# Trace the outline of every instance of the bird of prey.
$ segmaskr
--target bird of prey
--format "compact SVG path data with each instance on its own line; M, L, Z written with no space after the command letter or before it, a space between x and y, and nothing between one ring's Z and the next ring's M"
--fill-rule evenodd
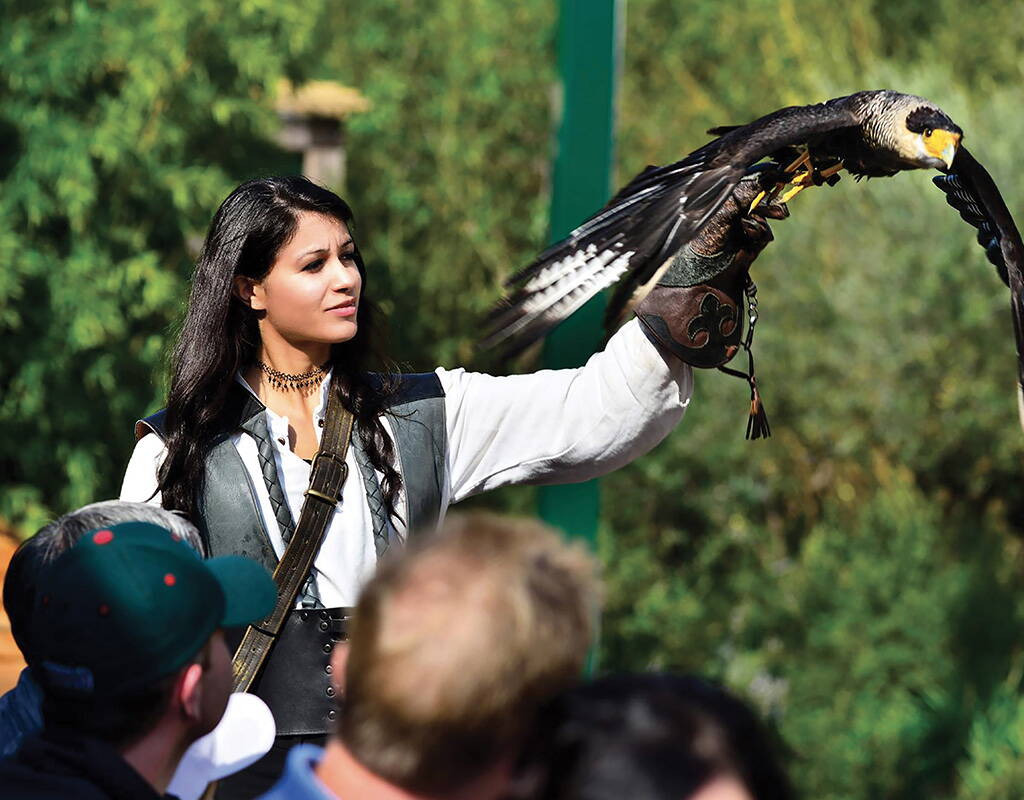
M963 132L937 105L923 98L887 90L863 91L814 105L786 107L744 125L709 130L716 138L676 163L646 168L612 198L605 207L507 281L507 297L491 313L482 347L499 347L510 357L540 338L601 290L618 283L608 308L607 320L615 320L632 297L653 284L675 254L692 239L747 174L757 173L765 190L750 207L764 201L787 200L806 187L836 182L842 169L859 178L892 176L903 170L933 168L945 173L934 180L961 215L979 230L978 239L1010 288L1018 354L1019 377L1024 384L1024 284L1021 277L1024 250L1019 233L991 177L961 144Z

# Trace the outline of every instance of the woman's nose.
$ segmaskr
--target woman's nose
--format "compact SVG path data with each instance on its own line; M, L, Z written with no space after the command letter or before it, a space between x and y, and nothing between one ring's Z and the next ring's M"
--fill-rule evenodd
M352 288L359 282L359 275L357 267L352 263L335 258L332 262L332 285L339 290L347 290Z

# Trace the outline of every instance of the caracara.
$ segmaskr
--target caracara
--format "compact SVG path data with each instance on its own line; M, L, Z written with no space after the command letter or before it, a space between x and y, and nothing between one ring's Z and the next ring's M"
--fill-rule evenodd
M659 272L727 199L744 176L757 172L765 189L750 208L764 201L787 200L807 186L835 183L842 169L857 177L887 177L903 170L933 168L945 173L933 179L964 219L979 229L978 240L1010 289L1018 356L1019 377L1024 384L1024 300L1021 273L1024 245L1012 218L991 177L961 144L963 132L939 107L925 99L888 90L863 91L818 104L783 108L745 125L712 129L715 139L674 164L644 169L603 208L507 282L508 296L490 315L483 347L500 347L511 356L546 334L598 292L617 283L606 317L614 321L640 288L653 284Z

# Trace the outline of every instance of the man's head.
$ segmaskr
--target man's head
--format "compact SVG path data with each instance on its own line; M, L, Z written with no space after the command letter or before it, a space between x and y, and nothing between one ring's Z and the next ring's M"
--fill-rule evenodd
M345 675L345 705L339 736L353 756L373 773L409 791L438 794L454 791L512 757L539 703L579 678L592 637L599 602L595 563L580 545L569 546L554 532L538 524L477 514L451 518L438 534L415 543L396 559L384 563L364 590L357 607Z
M194 525L181 516L149 504L114 501L93 503L71 512L46 525L19 547L9 563L3 587L3 604L8 615L12 634L26 662L31 666L34 660L33 649L29 639L31 612L35 601L38 576L45 567L71 547L87 532L125 522L148 522L163 527L177 535L197 553L203 552L200 536Z
M151 523L124 522L90 531L38 574L29 638L33 652L33 672L44 689L44 716L47 726L66 727L125 748L160 728L175 750L211 730L221 718L231 687L230 658L221 629L259 620L272 609L277 594L272 581L260 564L236 556L203 561L176 533Z

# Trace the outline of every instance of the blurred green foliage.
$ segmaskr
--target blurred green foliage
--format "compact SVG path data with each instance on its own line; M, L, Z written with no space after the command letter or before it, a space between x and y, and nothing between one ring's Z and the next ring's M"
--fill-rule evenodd
M0 264L0 423L6 432L0 441L0 516L30 530L46 515L116 493L125 456L132 446L131 420L159 403L158 372L169 326L182 308L190 266L188 242L202 237L212 212L233 185L256 169L282 168L282 153L266 145L276 118L267 101L268 90L281 75L304 78L319 47L320 0L281 3L253 0L237 5L229 15L216 0L104 2L15 2L0 6Z
M964 226L923 172L802 194L756 267L761 315L754 351L774 438L751 444L742 440L747 394L743 383L714 372L698 374L693 405L679 430L654 452L605 480L601 550L609 582L602 657L604 669L665 668L711 674L754 702L773 721L793 752L792 773L808 798L1009 798L1021 796L1024 763L1022 522L1021 457L1007 293ZM183 2L15 2L0 8L0 421L0 518L28 532L46 516L115 493L131 446L131 422L161 404L163 352L185 296L191 250L221 198L243 177L296 168L295 160L269 145L274 120L267 97L279 77L336 79L361 89L374 107L348 121L348 186L373 290L392 317L392 354L416 369L454 365L493 366L472 353L480 313L499 295L499 283L545 243L555 84L554 1L438 0ZM1024 136L1024 6L985 0L967 7L952 0L802 0L629 0L619 109L618 184L649 163L672 161L701 144L712 125L746 121L777 107L885 86L933 98L964 127L970 148L993 172L1017 218L1024 218L1017 161ZM527 510L531 493L518 489L474 501L505 509Z

